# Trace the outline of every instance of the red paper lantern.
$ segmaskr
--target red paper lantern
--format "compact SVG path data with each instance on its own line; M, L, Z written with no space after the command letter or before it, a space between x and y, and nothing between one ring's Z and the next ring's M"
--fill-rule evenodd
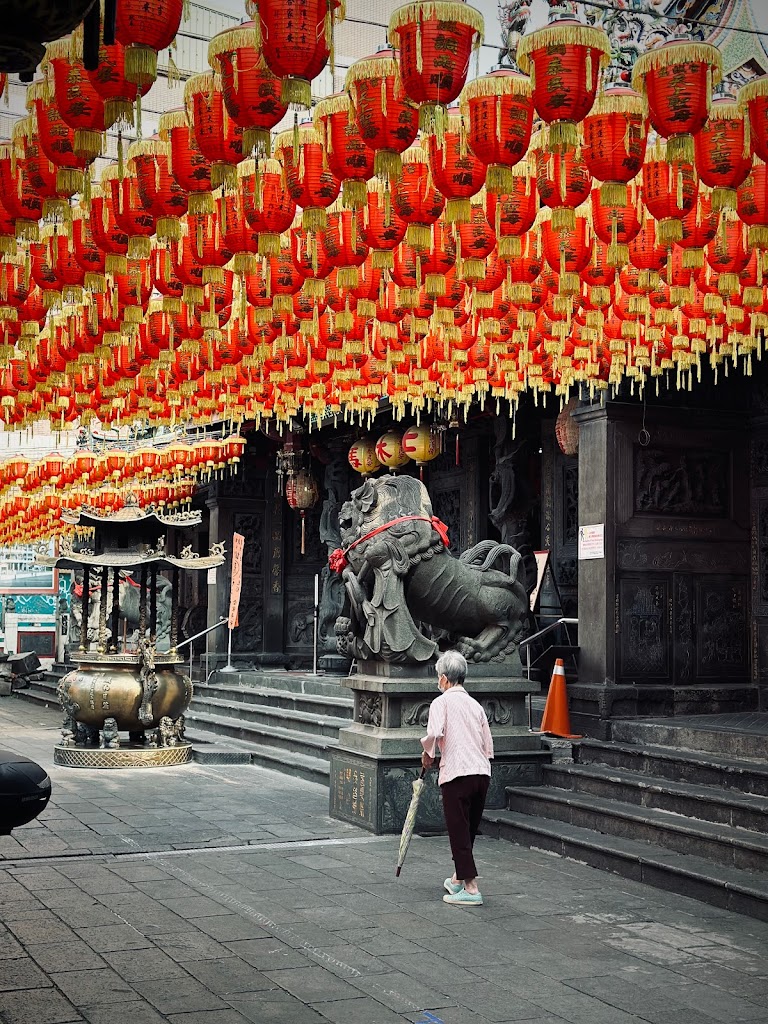
M194 75L187 82L185 88L185 101L188 111L188 115L200 152L211 165L211 183L214 188L223 184L233 191L237 186L237 175L236 166L243 158L243 129L229 115L224 100L220 76L210 72Z
M126 47L117 41L110 45L101 45L99 49L99 61L96 70L86 72L93 87L104 102L104 121L107 128L114 126L122 127L135 125L140 135L141 128L141 98L151 87L151 80L136 84L126 77ZM82 35L74 35L79 47L78 55L82 60Z
M467 78L471 55L482 43L484 27L483 14L468 5L447 0L417 0L395 10L389 21L388 39L393 48L399 51L400 74L406 96L419 105L419 127L427 134L436 133L442 138L446 118L445 107L458 98Z
M392 202L395 213L407 223L406 240L414 249L428 249L432 242L432 233L431 226L438 220L445 206L445 199L432 183L426 151L414 145L403 156L402 176L392 190Z
M714 189L712 197L713 210L736 209L738 188L743 184L752 166L752 156L749 132L736 103L725 100L719 100L712 104L708 122L695 136L696 169L704 184Z
M359 209L366 205L367 193L367 183L374 173L374 154L361 138L349 97L345 92L321 99L312 112L314 124L324 142L329 169L342 183L343 202L346 207Z
M339 0L301 0L291 3L280 0L247 0L245 7L260 27L262 54L272 73L283 79L281 95L282 102L309 109L311 105L311 81L321 73L332 56L333 44L333 22L343 20L344 10Z
M768 161L768 76L763 75L744 85L738 93L738 104L741 111L748 117L752 150L762 161Z
M712 44L687 40L672 40L641 55L633 66L632 86L647 98L650 121L656 132L668 141L667 151L670 160L693 163L695 156L693 136L703 128L709 117L712 89L722 79L722 62L719 50Z
M566 228L571 229L575 222L574 210L589 198L592 185L592 177L585 163L577 154L577 150L549 151L542 148L543 139L539 135L533 142L536 163L538 192L543 204L552 209L552 224L555 229Z
M427 140L430 168L435 185L446 199L445 218L450 223L467 222L471 216L470 199L480 191L485 181L486 165L472 153L468 145L467 130L462 114L456 107L449 110L441 146L438 135L428 135Z
M157 54L171 45L179 29L184 9L184 0L118 0L115 33L117 40L125 46L125 79L140 86L151 85L157 77Z
M355 62L348 70L345 85L352 102L357 127L364 144L374 151L374 170L376 175L391 181L398 180L402 168L401 155L414 141L418 133L418 108L403 92L395 50L384 49L378 53Z
M358 227L365 242L372 250L371 257L372 267L376 269L391 269L394 261L393 252L405 237L407 224L393 209L389 192L385 192L380 181L368 182L367 202L362 219L359 219Z
M534 105L537 113L549 128L545 145L551 149L575 148L578 143L577 125L589 114L595 99L600 70L610 62L610 45L607 35L602 30L563 19L523 37L518 47L516 58L521 70L531 76Z
M531 84L528 78L508 70L499 70L468 83L462 95L461 106L466 122L468 146L471 150L487 167L487 187L489 192L504 194L512 190L512 169L520 162L527 152L531 137L533 114Z
M682 219L694 206L698 192L698 181L693 163L671 159L667 145L658 144L650 151L643 168L643 197L647 209L658 222L658 239L660 243L669 245L682 239Z
M242 174L245 215L251 227L259 233L258 253L263 256L276 256L280 253L281 243L281 234L289 229L294 220L296 212L296 203L286 186L284 170L279 161L274 158L260 163L258 182L256 180L256 164L250 161L244 163L241 168Z
M47 78L52 68L56 104L63 120L75 131L73 146L75 154L91 160L101 154L103 135L106 126L103 100L92 84L80 58L76 55L77 47L71 36L48 44L43 69Z
M617 88L601 92L583 124L582 158L590 174L601 182L601 202L608 207L621 207L627 204L627 184L641 171L646 152L647 136L642 97L629 89Z
M191 214L197 215L213 213L215 208L211 194L212 185L210 164L198 146L195 133L190 126L185 109L168 111L159 118L158 129L161 140L170 142L170 158L169 169L179 187L189 194L188 207Z
M219 73L226 109L232 121L243 129L242 150L246 156L256 149L259 155L270 156L270 133L285 115L289 107L281 99L281 81L270 70L261 53L258 31L253 21L218 33L210 42L208 52L209 63Z
M311 231L323 231L327 225L327 209L338 197L341 185L339 180L326 165L322 138L312 125L300 125L298 129L298 147L296 147L296 132L285 132L278 136L275 145L275 154L284 167L287 187L294 202L303 209L302 222L304 229Z
M177 183L170 171L171 145L156 138L133 143L128 152L128 166L135 176L139 199L144 209L156 219L156 233L159 241L177 241L180 237L180 218L187 212L188 195Z
M738 189L737 208L740 219L749 226L749 244L763 250L768 249L768 166L759 158L755 158L754 164L742 186Z

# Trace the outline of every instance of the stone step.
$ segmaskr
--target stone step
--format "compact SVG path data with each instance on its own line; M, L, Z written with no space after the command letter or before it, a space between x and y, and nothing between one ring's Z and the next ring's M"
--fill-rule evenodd
M42 706L59 708L60 704L55 687L52 689L44 686L42 682L34 682L24 689L14 690L12 696L30 703Z
M692 716L679 723L669 719L633 720L615 720L611 727L611 738L619 742L642 745L647 744L719 754L739 759L768 759L768 714L757 716L766 721L766 734L736 729L718 728L717 722L707 721L708 716Z
M510 841L522 846L549 852L661 889L690 897L727 910L768 921L768 881L764 876L746 870L715 865L695 854L676 853L636 839L618 837L573 824L509 810L488 810L483 817L482 830L485 835Z
M325 761L330 761L331 752L338 744L337 738L306 733L291 729L235 719L225 716L195 710L188 717L189 727L196 730L200 729L249 743L254 744L254 756L265 747L281 751L281 763L288 769L290 760L286 755L300 754Z
M314 714L335 716L346 721L353 719L354 699L350 696L333 696L301 693L260 687L226 685L219 682L214 684L210 683L195 687L195 699L203 702L212 699L261 705Z
M339 730L349 724L349 718L296 710L286 707L276 707L237 700L218 699L198 692L194 696L188 713L195 718L198 712L246 723L284 728L307 734L337 738Z
M219 670L212 674L209 682L213 685L241 686L311 695L334 697L350 696L350 690L341 684L344 677L316 675L305 672L292 672L278 669L258 671L237 671L230 673L225 673Z
M759 833L686 817L666 810L648 807L641 808L636 805L593 795L583 795L561 790L545 788L506 787L508 808L519 813L552 819L615 836L627 836L685 854L693 853L717 864L753 871L768 870L768 837Z
M328 787L330 771L328 761L300 752L292 752L288 760L284 749L261 744L256 746L251 742L244 742L202 727L200 723L195 722L186 732L186 737L193 745L193 759L200 763L213 765L246 764L256 765L300 778Z
M648 775L673 781L694 783L704 786L715 786L758 796L768 796L768 769L762 761L739 760L722 756L648 744L639 745L599 740L589 738L573 744L574 758L580 764L600 764L644 773Z
M759 796L745 795L696 784L656 779L640 772L598 765L544 765L543 770L544 784L561 790L596 796L631 804L668 811L688 817L761 833L768 833L768 799Z

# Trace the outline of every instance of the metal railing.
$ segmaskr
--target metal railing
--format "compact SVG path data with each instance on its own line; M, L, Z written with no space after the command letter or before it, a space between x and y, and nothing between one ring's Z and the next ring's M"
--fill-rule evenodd
M192 675L193 657L193 649L192 645L194 641L204 636L206 637L205 660L205 669L206 677L205 682L207 683L211 673L208 670L208 662L209 656L207 635L220 626L228 622L228 618L224 617L212 625L201 631L191 637L187 638L177 645L177 650L189 644L190 648L189 674L191 679Z
M568 625L578 625L578 618L561 617L557 620L549 624L542 629L521 641L517 647L521 648L525 647L526 653L526 669L528 681L530 680L531 662L531 644L545 635L554 630L561 625L566 625L566 637L570 645L570 638L567 628Z
M526 654L526 670L527 678L530 682L531 662L531 647L533 642L553 631L560 626L565 626L566 638L570 645L570 637L568 633L568 625L578 625L578 618L561 617L520 642L519 648L525 648ZM526 696L528 727L528 732L534 732L532 725L532 696L529 691Z

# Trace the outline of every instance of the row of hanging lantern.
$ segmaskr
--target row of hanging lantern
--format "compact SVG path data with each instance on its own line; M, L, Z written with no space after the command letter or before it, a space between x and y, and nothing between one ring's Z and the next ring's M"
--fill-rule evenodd
M632 88L599 91L600 73L610 56L603 31L571 22L556 23L523 39L517 55L524 74L502 70L466 83L471 53L481 36L482 19L464 3L411 3L393 15L389 49L351 66L344 93L319 102L312 121L269 141L288 104L303 103L318 62L324 66L338 6L301 3L259 6L257 23L225 31L210 42L211 71L187 82L184 107L161 117L159 137L137 142L90 187L90 167L112 116L128 121L135 98L115 85L113 69L101 94L82 64L76 38L49 46L45 81L30 89L30 113L0 154L0 356L0 410L7 425L25 425L35 420L174 423L176 419L314 418L336 413L363 421L388 397L397 416L441 405L448 416L489 395L514 402L523 391L567 393L582 381L594 391L629 378L640 383L670 371L689 384L705 355L716 368L742 360L748 371L768 315L763 273L768 231L768 78L744 87L738 103L710 100L720 76L720 54L708 44L672 42L646 54L636 63ZM274 42L296 22L315 26L316 62L294 63Z
M176 510L190 501L198 484L236 470L246 444L245 438L234 435L222 439L206 438L190 443L173 442L165 447L142 446L134 449L108 448L101 450L79 449L70 456L51 453L39 459L30 459L18 453L0 462L0 545L25 542L59 534L66 527L60 520L61 511L75 510L85 505L105 514L118 511L129 499L143 507L152 506L161 511Z
M376 441L369 437L363 437L354 442L348 452L348 461L351 467L365 478L385 467L394 473L412 461L421 469L441 454L441 431L433 425L419 424L409 428L404 432L393 430L386 431Z

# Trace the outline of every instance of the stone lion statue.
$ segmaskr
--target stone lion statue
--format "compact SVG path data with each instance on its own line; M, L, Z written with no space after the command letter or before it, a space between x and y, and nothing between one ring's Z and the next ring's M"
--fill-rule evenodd
M453 647L475 662L501 661L512 654L525 626L528 600L522 580L522 561L519 552L507 545L485 540L456 558L447 549L447 528L434 517L428 491L420 481L408 476L388 476L366 481L342 507L339 523L343 547L332 553L329 566L342 574L351 614L338 620L336 629L340 653L360 659L410 663L428 662L443 645Z

